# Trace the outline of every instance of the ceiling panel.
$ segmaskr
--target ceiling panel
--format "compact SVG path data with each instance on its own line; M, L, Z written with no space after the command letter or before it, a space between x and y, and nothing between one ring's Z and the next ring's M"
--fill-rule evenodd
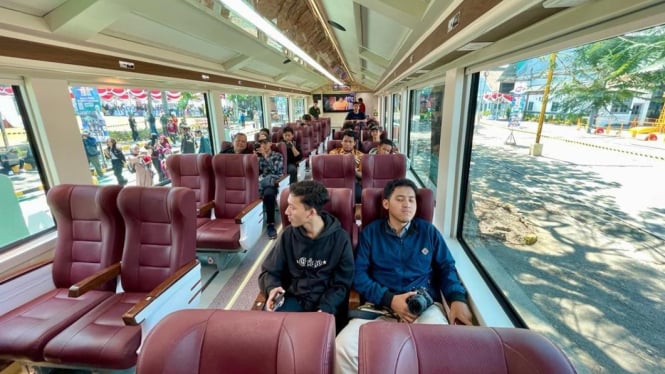
M409 29L403 26L378 12L365 8L367 11L366 21L368 25L363 29L367 29L367 34L362 37L366 41L366 45L369 50L389 60L393 58L409 32Z
M49 13L52 10L58 7L68 0L0 0L0 7L5 8L32 15L42 17Z

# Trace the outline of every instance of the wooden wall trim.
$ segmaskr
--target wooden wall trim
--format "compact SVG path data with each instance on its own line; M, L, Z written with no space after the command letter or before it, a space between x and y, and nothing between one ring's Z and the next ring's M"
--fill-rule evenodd
M202 71L195 71L147 62L130 58L85 51L8 37L0 36L0 56L4 56L18 58L106 69L132 73L175 78L201 82L207 82L256 89L276 91L286 93L310 95L310 92L276 85L214 74ZM119 61L126 61L134 64L134 69L120 68ZM204 79L204 74L209 79Z

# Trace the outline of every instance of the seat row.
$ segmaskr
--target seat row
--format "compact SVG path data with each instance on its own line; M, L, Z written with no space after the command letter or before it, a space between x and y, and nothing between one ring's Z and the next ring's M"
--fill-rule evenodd
M274 313L247 311L206 310L183 310L166 317L148 336L138 361L137 374L161 373L165 374L196 373L203 374L225 372L236 373L332 373L335 365L335 325L333 316L325 313L296 313L292 312ZM543 336L526 329L392 323L378 321L361 326L359 338L359 373L491 373L504 374L541 373L564 374L577 372L560 350Z
M167 167L171 176L171 182L174 187L185 187L194 191L197 214L196 223L196 245L199 257L209 263L223 268L229 253L249 250L256 244L263 230L263 204L258 191L258 160L256 154L219 154L212 156L208 154L182 154L167 158ZM286 188L289 179L284 175L278 182L280 189Z
M137 352L149 330L165 315L179 309L196 307L200 298L201 282L200 265L195 256L196 217L194 192L184 188L99 186L62 184L49 189L47 200L57 226L57 238L53 261L50 265L53 285L50 291L14 307L0 316L0 359L26 362L29 366L57 366L111 369L128 369L136 364ZM21 283L20 279L28 274L1 280L3 286L11 288Z

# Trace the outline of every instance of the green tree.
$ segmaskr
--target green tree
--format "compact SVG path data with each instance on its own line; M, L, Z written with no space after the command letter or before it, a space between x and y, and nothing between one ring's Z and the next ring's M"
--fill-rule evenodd
M555 90L561 101L561 107L566 112L589 113L589 125L594 125L597 114L604 109L609 111L611 107L624 105L636 97L652 100L652 92L661 87L665 81L665 27L661 26L588 44L561 54L570 58L561 58L559 62L568 78L563 81Z

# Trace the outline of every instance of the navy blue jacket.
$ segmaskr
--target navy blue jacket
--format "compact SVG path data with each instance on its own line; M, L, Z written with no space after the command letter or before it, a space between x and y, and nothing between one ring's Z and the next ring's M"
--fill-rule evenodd
M444 295L447 302L458 301L466 302L466 292L457 275L453 259L440 233L431 223L419 218L413 218L406 234L400 238L390 227L386 219L377 219L361 231L358 245L353 286L365 300L377 305L390 307L393 296L426 286L434 300L441 301L440 292Z

